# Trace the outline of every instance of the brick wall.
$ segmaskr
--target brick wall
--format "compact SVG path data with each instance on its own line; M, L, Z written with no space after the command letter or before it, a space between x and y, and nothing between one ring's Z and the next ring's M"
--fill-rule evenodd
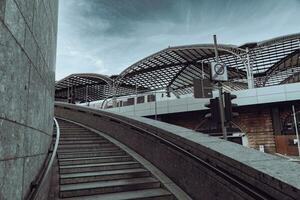
M275 153L275 142L272 123L271 113L271 109L269 106L261 105L257 106L242 107L238 109L239 115L239 116L234 119L234 122L240 126L247 134L249 145L249 147L257 149L259 148L259 145L264 145L265 151L271 153Z
M247 134L249 145L252 148L259 149L259 145L264 145L265 152L271 153L275 153L276 149L274 131L272 121L272 117L271 110L275 107L279 109L281 123L283 124L284 120L291 112L291 105L296 105L296 110L300 109L299 102L282 102L284 103L249 106L239 107L235 109L240 115L234 119L234 123L235 123ZM194 111L192 112L176 113L163 115L159 116L159 120L169 123L177 125L191 129L196 129L202 122L207 111Z

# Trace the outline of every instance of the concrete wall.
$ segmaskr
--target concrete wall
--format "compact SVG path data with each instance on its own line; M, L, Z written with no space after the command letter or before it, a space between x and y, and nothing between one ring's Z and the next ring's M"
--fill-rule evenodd
M58 0L0 0L0 200L17 200L23 198L29 190L30 184L35 178L44 161L45 156L47 153L52 136L52 127L54 87L55 75L56 45L58 7Z
M107 134L133 149L161 170L194 199L259 199L255 197L250 196L248 192L242 189L228 178L224 178L219 172L221 171L230 177L246 185L251 185L255 191L260 193L265 196L265 199L299 199L300 193L300 183L298 179L300 174L298 164L289 162L279 157L267 154L229 142L212 137L184 128L145 118L118 114L106 112L79 106L57 103L55 110L55 115L61 117L72 120L103 132ZM168 141L190 153L185 153L166 142ZM212 166L219 171L213 170L206 165ZM153 135L155 135L165 140L159 139Z

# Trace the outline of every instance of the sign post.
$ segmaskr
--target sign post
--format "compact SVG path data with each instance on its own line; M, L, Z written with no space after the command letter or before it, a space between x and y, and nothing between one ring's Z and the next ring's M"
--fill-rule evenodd
M212 69L212 79L218 81L219 97L220 116L221 122L221 127L224 139L227 140L227 131L225 126L225 122L224 107L223 98L222 85L220 81L224 81L228 80L226 66L219 63L218 51L217 44L217 39L216 35L213 35L215 52L215 57L216 63L211 65Z

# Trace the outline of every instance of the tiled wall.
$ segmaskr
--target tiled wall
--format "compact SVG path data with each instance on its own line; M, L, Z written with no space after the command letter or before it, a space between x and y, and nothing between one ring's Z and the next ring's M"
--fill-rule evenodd
M15 200L22 199L26 194L30 186L42 164L47 153L52 136L54 89L56 50L58 0L0 0L0 199L11 199Z

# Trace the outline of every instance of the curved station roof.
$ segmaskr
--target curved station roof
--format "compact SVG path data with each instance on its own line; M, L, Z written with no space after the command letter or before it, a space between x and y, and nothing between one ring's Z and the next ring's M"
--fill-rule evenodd
M93 74L73 74L56 83L56 90L65 91L72 86L82 88L87 85L92 88L88 96L91 100L104 99L112 94L113 84L117 95L121 95L125 92L120 88L132 88L130 92L137 91L165 90L175 92L179 95L190 93L193 91L193 78L209 79L210 75L210 63L215 61L215 49L213 44L197 44L183 46L169 47L151 55L135 63L127 68L117 76L112 78L106 76ZM260 42L248 43L241 46L218 44L219 62L223 63L227 66L229 81L224 83L224 87L230 90L238 90L248 88L247 83L247 57L248 55L254 79L254 87L261 87L285 83L289 83L293 81L299 81L300 65L299 59L300 53L300 33L275 38ZM83 97L83 91L79 94ZM127 94L130 91L126 90Z
M75 96L74 97L73 101L93 101L104 98L110 94L113 81L110 77L104 75L89 73L81 74L72 74L57 82L55 88L55 99L67 99L71 96Z
M87 102L99 100L104 99L113 95L113 89L114 77L111 77L104 75L92 73L80 73L78 74L72 74L66 77L61 80L56 82L55 89L55 98L58 100L68 100L71 102ZM124 94L131 94L134 90L134 86L125 86L123 87L119 87L118 92Z

